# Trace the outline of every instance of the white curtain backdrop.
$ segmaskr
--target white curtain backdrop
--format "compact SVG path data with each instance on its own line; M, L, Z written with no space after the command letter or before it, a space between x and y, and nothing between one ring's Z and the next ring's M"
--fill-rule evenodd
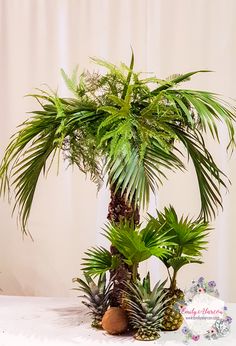
M209 69L216 72L196 76L187 86L211 90L236 99L236 23L235 19L236 7L236 0L0 0L0 158L11 136L15 131L17 125L25 120L28 112L38 106L29 98L23 98L28 93L33 92L35 87L45 87L44 82L54 89L59 88L61 95L68 95L60 76L60 67L64 68L69 74L78 63L81 71L85 68L96 69L89 61L89 57L94 56L103 58L116 63L120 61L129 62L131 52L130 45L134 49L136 70L154 72L160 77L200 69ZM100 228L106 219L109 196L105 188L97 195L96 188L91 182L75 169L63 169L67 166L62 161L60 175L56 176L56 169L45 179L41 179L36 194L29 225L34 241L27 237L23 240L15 216L11 219L11 208L6 201L0 201L0 218L1 222L0 243L0 285L3 294L59 296L76 295L72 290L72 277L80 275L80 264L83 253L88 247L104 243L104 239L99 234ZM178 282L181 287L188 287L192 279L202 276L217 282L222 298L228 301L236 302L235 246L236 242L235 221L236 202L235 153L229 160L225 152L226 138L225 128L221 127L222 140L220 145L208 141L217 163L228 175L232 183L224 199L224 212L220 211L213 225L216 229L211 232L209 248L204 255L205 264L185 266L180 273ZM199 200L195 176L191 169L189 173L169 174L169 179L159 191L157 200L153 199L150 205L150 212L172 203L179 212L196 216L199 209ZM165 277L165 272L157 260L152 260L141 269L151 269L153 280Z

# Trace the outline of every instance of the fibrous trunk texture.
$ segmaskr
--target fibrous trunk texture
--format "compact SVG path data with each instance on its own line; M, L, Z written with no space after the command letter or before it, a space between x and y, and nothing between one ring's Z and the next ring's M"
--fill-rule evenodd
M110 187L111 196L111 200L109 204L108 211L108 215L107 217L110 222L117 223L123 220L128 220L132 221L135 225L139 224L140 218L139 211L134 202L130 204L126 201L125 194L121 195L121 191L120 190L116 191L114 187Z
M125 192L122 196L120 190L115 191L115 187L110 187L111 195L111 200L109 204L108 213L107 217L109 221L113 223L117 223L123 220L130 221L130 224L136 225L139 224L140 218L139 211L135 203L128 203L125 198ZM111 306L120 306L122 299L122 292L124 288L123 283L131 280L132 276L131 268L126 264L122 260L120 266L114 270L110 271L111 278L113 281L113 291L111 295ZM111 254L118 254L122 259L122 256L114 246L110 247Z

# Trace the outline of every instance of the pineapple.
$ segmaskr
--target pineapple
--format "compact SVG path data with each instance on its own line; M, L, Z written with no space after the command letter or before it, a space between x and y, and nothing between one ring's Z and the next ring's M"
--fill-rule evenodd
M89 315L92 315L93 320L91 325L95 328L102 328L101 324L102 318L109 306L109 301L112 283L111 285L111 281L107 286L106 283L106 274L101 274L98 279L98 283L96 284L89 274L85 273L84 274L86 281L79 278L74 278L72 282L76 282L79 284L79 288L75 288L85 293L83 296L79 296L86 299L86 301L82 301L83 304L90 309Z
M175 289L173 293L169 290L167 290L167 297L170 299L166 305L166 308L164 313L162 325L163 325L162 329L166 331L173 331L178 330L181 326L183 322L183 317L176 307L175 306L178 301L183 301L184 299L184 293L179 289Z
M149 340L154 340L160 338L159 332L162 327L162 322L164 314L166 308L165 305L167 302L167 292L165 292L164 287L166 281L161 284L159 281L151 291L150 286L150 277L149 272L142 284L139 280L131 284L127 284L127 294L124 298L126 310L128 314L130 326L137 332L133 335L135 339L144 341Z

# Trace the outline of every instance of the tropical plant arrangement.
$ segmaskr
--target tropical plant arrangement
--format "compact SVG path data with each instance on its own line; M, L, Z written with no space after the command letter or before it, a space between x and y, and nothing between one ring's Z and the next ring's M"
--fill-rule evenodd
M201 263L200 254L205 248L210 219L215 217L217 208L222 206L221 188L227 186L227 178L215 162L205 143L203 135L208 132L216 141L220 141L217 125L220 120L227 126L229 138L228 148L233 149L235 145L234 134L235 108L230 104L212 92L182 88L181 83L189 80L193 75L209 71L197 71L172 76L165 80L153 76L145 78L142 73L134 72L134 54L129 65L122 63L118 66L99 59L92 59L99 65L107 69L106 73L84 71L79 75L76 68L71 78L62 70L62 75L68 88L72 93L72 98L62 98L56 93L38 89L37 93L29 95L38 101L41 109L32 112L31 116L21 125L18 131L12 138L6 150L0 166L0 193L5 196L10 190L14 190L15 203L13 211L17 209L23 234L28 234L27 223L39 177L48 171L56 157L61 153L71 164L75 165L99 186L105 180L111 192L111 199L108 209L108 221L104 234L112 244L109 250L102 247L95 247L86 252L83 262L85 280L75 279L84 293L87 305L90 309L93 317L93 325L97 327L102 326L112 334L109 322L113 324L114 314L124 319L114 333L120 333L128 327L136 330L135 338L143 340L157 339L159 329L174 330L181 325L181 316L175 315L173 308L174 302L182 296L182 291L176 287L176 278L178 270L187 263ZM140 222L140 212L148 206L150 193L156 193L160 184L168 177L168 170L186 170L185 156L192 161L197 179L201 203L199 214L195 221L184 217L179 219L173 207L165 208L162 213L157 212L157 217L149 216L145 228ZM170 280L170 288L164 287L166 282L156 284L152 290L149 275L141 281L138 271L139 263L146 260L154 255L165 264ZM109 270L110 276L108 283L105 274ZM99 276L97 283L93 280L93 276ZM180 150L179 143L183 143Z
M119 305L126 313L131 326L136 330L135 338L139 340L153 340L159 336L158 330L176 330L182 325L183 319L181 315L174 307L177 302L185 299L182 291L176 287L176 279L178 271L185 265L191 263L202 263L201 258L202 250L205 250L207 243L206 238L210 230L209 223L202 220L192 220L182 217L179 219L173 207L165 208L163 213L157 211L157 218L149 215L146 226L142 229L140 225L131 228L129 224L123 222L112 224L108 224L105 230L104 236L108 238L112 246L116 248L121 256L111 254L110 251L102 247L93 247L86 252L82 264L86 279L93 283L92 276L99 276L98 285L105 273L109 271L115 274L115 269L126 265L131 275L125 283L118 297ZM138 264L150 258L152 256L158 258L164 263L167 269L170 282L170 288L164 287L160 282L151 290L150 278L149 274L141 283L138 273ZM93 304L91 310L98 329L103 323L103 316L100 315L100 321L97 317L101 307L95 308ZM88 292L84 288L85 284L83 280L79 279L75 279L80 285L80 290L84 291L88 297ZM90 302L95 300L94 295L90 289L89 300ZM112 290L110 290L110 305L112 305ZM174 273L169 273L171 267ZM93 321L92 325L96 325Z

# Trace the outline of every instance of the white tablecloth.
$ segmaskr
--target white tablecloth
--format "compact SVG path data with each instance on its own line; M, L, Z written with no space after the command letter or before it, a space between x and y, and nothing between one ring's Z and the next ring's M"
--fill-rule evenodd
M102 331L97 330L90 327L90 318L86 315L87 309L81 305L78 298L55 298L33 297L0 296L0 346L74 346L79 345L90 346L107 346L124 344L127 345L144 345L177 346L183 345L183 336L180 331L174 332L161 333L161 338L152 342L142 342L134 340L131 336L111 336ZM191 341L190 345L200 346L204 345L221 346L236 345L236 304L228 304L229 314L233 319L231 332L227 337L212 341L205 340L196 342Z

